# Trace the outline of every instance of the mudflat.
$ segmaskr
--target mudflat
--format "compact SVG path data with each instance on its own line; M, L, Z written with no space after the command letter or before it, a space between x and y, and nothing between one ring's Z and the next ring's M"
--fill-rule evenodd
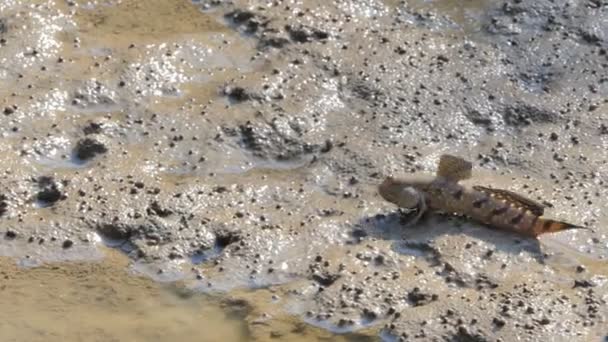
M5 278L2 282L3 329L16 340L58 337L145 340L219 336L225 340L301 339L507 341L600 341L606 338L607 259L608 151L608 7L603 1L529 0L505 1L354 1L220 1L106 0L102 1L10 0L0 1L0 250ZM412 227L404 227L396 207L379 197L377 187L387 175L434 172L439 156L448 153L473 161L475 183L514 191L542 203L553 218L592 228L529 239L492 230L464 219L432 214ZM60 312L79 321L51 324ZM107 255L106 246L127 257L124 262Z

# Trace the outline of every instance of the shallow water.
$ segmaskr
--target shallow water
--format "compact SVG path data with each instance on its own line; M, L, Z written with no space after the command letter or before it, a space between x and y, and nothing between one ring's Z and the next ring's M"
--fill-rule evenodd
M323 329L297 322L297 317L275 312L274 300L268 300L272 295L264 290L253 292L235 292L233 296L214 296L191 290L181 282L157 282L138 272L125 255L117 250L100 247L99 253L102 257L95 261L77 262L55 262L23 267L14 258L0 256L0 307L0 329L2 333L2 341L106 341L227 341L231 342L250 341L273 341L280 337L290 341L372 341L376 338L358 334L345 334L338 336ZM264 323L272 318L272 324Z
M446 27L442 27L469 34L473 33L481 29L481 19L487 9L497 1L490 0L409 0L405 1L401 0L383 0L387 5L393 7L403 6L403 8L416 10L423 14L430 15L432 18L442 20L434 16L444 16L449 19L450 23L445 23ZM413 23L421 18L409 17Z
M97 262L54 263L32 268L19 268L13 259L4 257L0 259L2 278L0 289L0 327L3 341L180 341L248 341L247 328L241 317L220 306L219 302L206 296L182 291L178 284L161 284L127 271L128 259L115 250L106 250L104 260Z

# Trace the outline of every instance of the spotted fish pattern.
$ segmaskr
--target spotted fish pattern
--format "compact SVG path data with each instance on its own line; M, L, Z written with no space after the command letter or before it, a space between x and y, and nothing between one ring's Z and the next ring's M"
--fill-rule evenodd
M441 155L436 176L432 177L411 176L407 178L399 178L387 177L378 189L379 193L384 199L401 207L412 209L417 209L419 213L411 224L415 224L426 210L467 216L476 221L491 227L535 238L544 233L550 233L577 228L585 228L573 224L544 217L544 205L508 190L479 186L466 187L458 182L470 178L472 173L472 164L464 159L450 155Z

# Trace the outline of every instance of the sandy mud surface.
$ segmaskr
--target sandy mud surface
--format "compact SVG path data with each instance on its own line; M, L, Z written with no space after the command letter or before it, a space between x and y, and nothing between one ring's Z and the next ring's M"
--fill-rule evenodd
M2 283L0 287L0 304L3 309L0 313L2 341L167 341L171 340L190 341L201 341L200 336L206 336L208 341L248 341L247 329L238 311L231 312L223 309L221 303L176 286L167 286L154 282L147 278L127 272L128 263L124 256L110 250L100 262L51 263L41 267L30 269L19 268L11 259L4 257L0 260Z
M608 4L602 0L413 1L376 0L224 1L105 0L101 1L0 0L0 234L0 253L29 268L49 262L99 262L104 244L129 256L133 270L160 282L180 281L188 291L211 294L235 307L246 307L243 318L249 339L296 339L313 326L319 339L338 333L346 340L529 341L603 341L608 333L608 216ZM532 240L497 232L461 219L433 215L414 227L404 227L395 207L379 198L376 188L385 176L414 172L433 173L440 154L453 153L474 161L475 183L514 190L546 204L548 216L591 227ZM158 310L138 301L131 310ZM49 271L39 271L39 277L62 277Z

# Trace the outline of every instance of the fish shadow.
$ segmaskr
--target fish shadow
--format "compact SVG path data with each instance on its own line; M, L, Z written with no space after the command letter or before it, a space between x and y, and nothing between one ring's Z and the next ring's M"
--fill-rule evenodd
M433 241L440 236L454 236L463 234L484 242L494 247L498 251L513 255L527 254L538 262L544 265L547 256L542 250L541 245L538 239L520 236L513 233L496 230L486 226L472 222L466 218L447 215L435 214L426 215L413 225L407 225L408 220L412 218L398 210L388 214L380 214L362 218L351 233L355 239L363 239L367 237L394 241L392 249L401 254L419 256L423 256L429 253Z

